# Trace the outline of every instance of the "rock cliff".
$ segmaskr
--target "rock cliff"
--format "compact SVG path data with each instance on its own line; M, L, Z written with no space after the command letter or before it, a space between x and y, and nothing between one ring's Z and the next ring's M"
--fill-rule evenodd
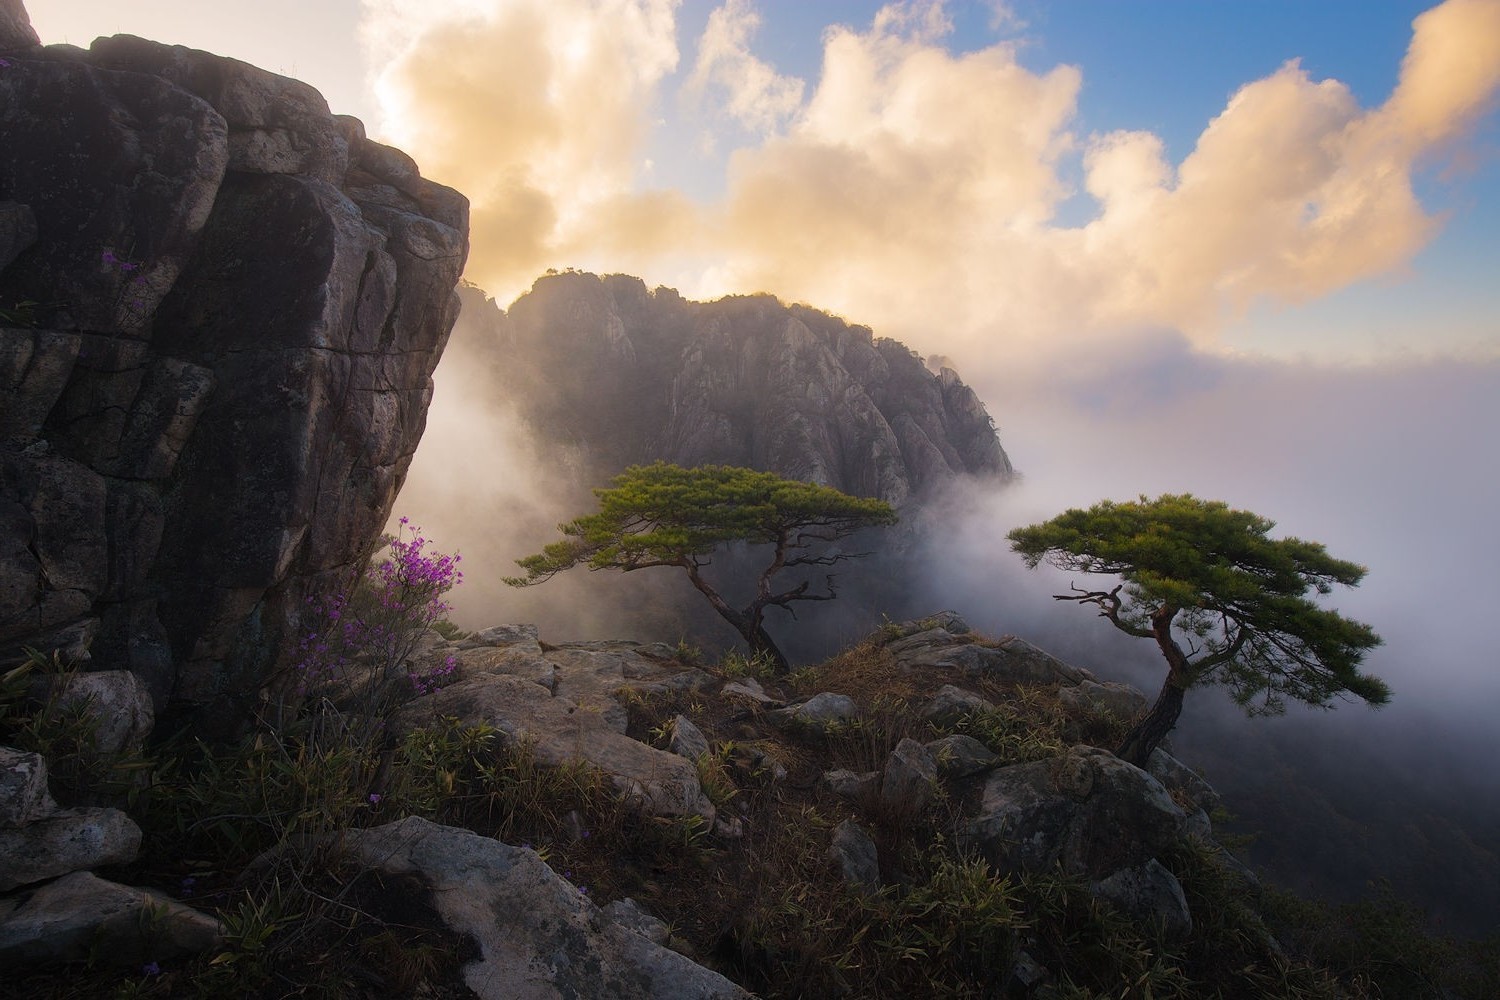
M571 446L595 483L631 464L661 459L683 465L728 464L757 468L902 505L959 475L1008 477L1012 470L987 413L976 395L947 367L934 374L907 347L804 305L785 305L770 295L738 296L707 303L688 301L669 288L648 289L639 278L570 272L543 277L503 314L475 291L465 293L465 320L475 319L499 384L538 432L558 445Z
M467 253L467 202L458 193L425 180L406 154L369 140L357 119L333 115L315 89L237 61L129 36L97 39L87 51L70 46L40 47L18 0L0 0L0 652L91 645L96 665L129 669L145 680L156 706L188 709L198 721L242 716L270 674L306 600L339 583L360 562L385 522L424 426L434 368L459 309L454 289Z

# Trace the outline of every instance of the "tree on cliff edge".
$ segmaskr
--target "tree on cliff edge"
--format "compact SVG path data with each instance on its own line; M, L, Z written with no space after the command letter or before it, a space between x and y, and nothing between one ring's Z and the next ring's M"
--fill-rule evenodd
M1322 608L1304 596L1309 589L1327 595L1335 584L1356 586L1367 570L1328 555L1321 544L1290 538L1272 540L1266 536L1275 523L1255 514L1182 494L1124 503L1100 502L1087 510L1071 509L1044 523L1011 531L1007 537L1032 569L1044 560L1061 569L1119 576L1124 582L1108 590L1074 590L1054 598L1097 606L1100 616L1128 635L1155 640L1170 669L1154 706L1130 731L1115 754L1140 767L1178 721L1186 689L1201 684L1224 684L1250 715L1281 713L1288 698L1326 709L1336 695L1353 695L1377 707L1391 696L1384 682L1357 670L1366 652L1382 641L1367 625Z
M814 591L807 580L777 592L772 579L788 568L832 565L864 553L828 552L825 546L867 526L894 524L897 515L883 500L853 497L829 487L785 479L772 473L726 466L706 466L690 469L660 462L647 466L632 466L614 479L612 488L594 490L600 510L558 526L565 538L546 546L541 553L517 560L527 575L504 580L512 587L541 583L559 572L583 563L592 570L617 569L626 572L658 566L680 567L717 612L744 638L753 653L768 657L779 673L790 669L785 656L764 629L764 613L772 606L791 612L794 602L832 600L836 596L831 573L825 577L825 589ZM759 574L754 598L742 608L733 607L703 575L717 549L735 542L770 545L770 559Z

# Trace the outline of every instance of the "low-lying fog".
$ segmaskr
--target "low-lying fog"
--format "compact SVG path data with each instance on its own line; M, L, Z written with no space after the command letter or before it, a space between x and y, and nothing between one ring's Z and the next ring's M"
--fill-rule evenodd
M1357 798L1422 793L1421 809L1452 806L1479 821L1500 814L1500 725L1500 656L1496 652L1493 576L1500 552L1500 364L1444 361L1334 368L1210 358L1170 335L1042 364L961 372L985 400L1021 478L1004 489L959 489L944 503L939 534L909 587L916 608L954 608L985 632L1019 634L1107 678L1128 679L1154 695L1161 666L1150 645L1117 633L1085 609L1049 598L1068 587L1068 577L1046 567L1029 572L1003 541L1007 529L1099 500L1191 491L1277 520L1276 532L1322 541L1333 555L1368 566L1364 584L1326 599L1343 612L1373 625L1386 641L1365 663L1395 691L1392 704L1378 712L1353 702L1328 713L1293 710L1285 718L1245 720L1219 691L1191 693L1176 740L1189 761L1243 789L1285 780L1336 785ZM626 575L573 572L523 592L499 584L518 559L555 537L555 522L590 509L590 498L567 485L567 455L538 455L502 401L489 398L461 328L439 372L429 427L398 509L424 526L439 548L463 552L466 584L454 597L459 624L475 628L503 621L536 621L550 640L614 636L675 642L679 634L642 634L652 602L692 593L668 570ZM883 609L816 606L799 623L775 619L775 634L813 633L821 622L839 620L840 639L877 625ZM620 587L636 587L638 616L599 610L592 597ZM1350 807L1342 837L1360 836L1384 814ZM1337 885L1312 879L1308 886L1342 892L1383 872L1353 871ZM1477 846L1484 859L1500 844Z

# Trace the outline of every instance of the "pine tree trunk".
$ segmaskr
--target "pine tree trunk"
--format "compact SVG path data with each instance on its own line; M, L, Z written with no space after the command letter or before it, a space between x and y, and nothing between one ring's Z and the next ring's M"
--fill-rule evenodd
M761 625L755 625L753 629L744 633L752 653L769 659L772 664L774 672L778 675L784 675L790 671L790 664L783 653Z
M753 608L745 613L732 608L715 589L704 580L692 564L683 563L691 582L708 600L717 613L737 631L747 643L752 654L764 656L771 661L775 673L781 675L790 672L790 665L785 656L763 627L758 610Z
M1151 754L1174 727L1183 707L1184 690L1169 677L1151 710L1129 732L1115 752L1116 756L1136 766L1144 769Z

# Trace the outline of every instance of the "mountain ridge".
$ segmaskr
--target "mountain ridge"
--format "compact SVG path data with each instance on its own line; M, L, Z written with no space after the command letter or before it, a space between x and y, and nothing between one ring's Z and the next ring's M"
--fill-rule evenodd
M577 449L583 466L599 481L628 465L660 459L682 465L725 464L756 468L903 505L962 475L1008 479L1015 474L984 405L950 367L932 373L908 347L819 310L761 294L696 302L667 287L649 289L640 278L572 271L545 275L504 311L471 287L463 292L465 312L497 352L488 357L497 388L511 396L533 432L553 444ZM476 357L485 358L485 345L470 344Z

